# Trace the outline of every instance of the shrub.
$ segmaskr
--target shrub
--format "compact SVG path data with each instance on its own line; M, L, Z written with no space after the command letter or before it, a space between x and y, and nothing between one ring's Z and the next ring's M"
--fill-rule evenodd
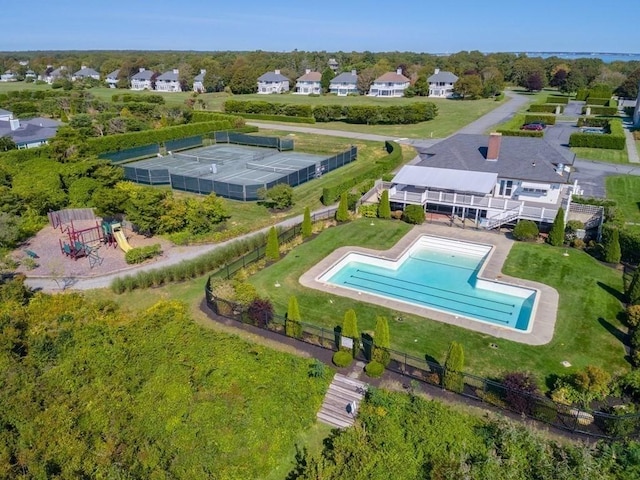
M318 359L314 359L309 366L308 376L311 378L322 378L326 375L327 369L325 364Z
M374 345L373 358L382 364L386 367L390 361L390 354L389 350L390 346L390 338L388 321L386 317L380 316L377 317L374 335Z
M553 246L562 246L564 242L564 231L565 227L564 222L564 211L562 207L560 207L555 217L552 225L551 230L547 239L549 244Z
M262 188L258 189L257 194L258 198L263 201L264 204L271 208L282 210L289 208L293 205L293 187L285 183L279 183L269 189Z
M391 214L392 218L397 220L401 220L404 214L405 213L401 210L393 210Z
M384 219L391 219L391 214L389 198L389 191L386 189L382 191L382 192L378 208L378 217Z
M303 238L309 238L312 234L312 225L310 213L310 208L307 206L304 211L303 220L301 228L301 233Z
M405 222L412 224L420 225L420 224L424 223L425 219L425 213L423 207L420 205L408 205L404 211L403 218Z
M365 372L368 376L373 378L377 378L381 377L385 370L385 366L377 361L374 360L368 363L365 367Z
M300 338L302 331L302 327L300 323L301 319L297 299L295 296L291 296L289 299L285 328L287 336L296 338Z
M627 298L627 300L630 304L635 305L640 303L640 267L635 270L631 280L627 289L625 293Z
M268 260L277 261L280 257L278 234L275 226L272 226L269 231L267 242L266 246L265 255Z
M360 205L358 209L358 213L364 217L367 218L376 218L378 215L378 206L371 204L373 205Z
M359 333L357 323L357 318L355 310L349 308L345 313L342 329L342 336L352 339L353 341L352 355L355 357L359 349Z
M603 251L603 258L605 262L615 264L619 263L621 258L621 251L619 239L619 230L616 228L612 228L607 235L603 235Z
M346 191L341 194L340 198L340 202L337 210L335 216L336 221L341 222L345 222L349 220L348 203L347 193Z
M463 392L464 386L464 378L463 374L464 362L464 354L462 345L457 342L453 341L450 345L444 365L444 373L443 384L445 389L459 393Z
M516 225L513 230L513 236L516 240L523 241L532 241L537 239L539 235L539 230L537 226L534 221L528 220L520 220Z
M512 410L529 415L532 414L536 404L536 398L539 394L538 388L535 379L532 374L523 372L512 372L505 375L502 382L506 389L505 394L505 400Z
M155 244L150 246L134 248L125 253L125 260L127 264L136 264L144 262L146 260L162 254L161 244Z
M571 246L577 249L584 249L585 247L585 243L582 239L578 238L574 238L571 242Z
M249 305L247 311L247 315L254 325L264 328L273 320L274 314L273 305L269 299L255 298Z
M350 366L353 360L352 352L345 350L338 350L333 356L332 360L335 365L341 368L344 368Z

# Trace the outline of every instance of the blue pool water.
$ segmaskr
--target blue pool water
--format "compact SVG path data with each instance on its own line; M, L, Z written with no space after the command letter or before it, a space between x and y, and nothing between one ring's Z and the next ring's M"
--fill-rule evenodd
M350 254L327 272L328 276L325 281L340 286L433 309L460 316L522 331L528 330L535 297L535 290L500 284L483 280L478 283L478 272L487 255L488 247L485 252L466 254L463 242L456 242L459 248L442 250L435 246L417 245L396 262L354 253Z

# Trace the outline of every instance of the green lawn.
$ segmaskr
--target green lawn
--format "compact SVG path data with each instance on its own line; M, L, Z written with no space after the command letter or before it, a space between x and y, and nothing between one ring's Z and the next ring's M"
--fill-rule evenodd
M624 150L616 150L595 148L579 147L572 147L571 151L575 153L578 158L607 162L607 163L626 164L628 163L628 154L626 146Z
M607 197L616 201L618 207L623 213L626 222L640 223L640 177L628 175L630 176L610 176L606 178L606 187Z
M20 82L0 82L0 94L5 93L10 91L25 90L51 90L51 86L47 84L40 84Z
M519 243L514 246L505 266L504 273L545 283L557 289L561 298L554 339L548 345L535 347L496 338L427 319L403 314L403 323L391 322L391 336L393 348L421 357L426 354L440 361L444 360L449 343L454 339L465 346L465 359L468 371L481 375L496 375L513 369L534 371L541 379L553 373L567 373L560 363L564 360L579 368L592 364L604 367L613 372L625 370L628 366L624 359L623 345L609 330L616 331L623 328L616 317L622 309L616 295L622 287L621 273L601 265L588 255L578 250L571 250L568 258L561 255L565 250L543 245ZM341 245L356 245L387 250L411 228L404 223L377 221L375 226L371 226L368 220L360 220L327 230L312 241L299 246L282 260L252 277L250 281L262 292L269 295L279 313L285 314L290 295L296 295L304 321L330 329L342 323L344 312L350 308L356 309L360 330L373 330L378 314L396 319L397 314L384 308L302 287L298 282L300 275ZM490 343L498 343L499 349L489 348ZM281 289L272 287L277 281L281 284Z

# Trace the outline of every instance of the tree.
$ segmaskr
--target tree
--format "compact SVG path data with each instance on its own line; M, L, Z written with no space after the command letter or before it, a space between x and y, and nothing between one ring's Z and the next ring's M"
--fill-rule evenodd
M298 305L297 299L294 295L289 298L286 320L286 335L291 337L298 338L300 337L302 333L301 318Z
M329 92L330 88L330 83L332 79L333 79L335 75L332 69L328 67L322 72L321 81L321 88L323 93L325 93Z
M548 236L548 243L554 246L562 246L564 242L564 232L565 228L564 221L564 211L562 207L560 207L555 217L552 225L551 230Z
M443 384L445 389L459 393L463 391L464 385L463 369L464 367L464 354L462 345L452 340L448 351L444 366L444 373Z
M142 232L150 236L156 233L160 224L159 220L162 214L162 201L168 193L149 187L140 187L133 190L133 194L130 196L125 208L127 219L132 223Z
M482 82L480 76L476 75L466 75L459 78L457 82L454 85L454 92L458 94L463 98L475 99L481 96L482 92Z
M558 69L554 74L550 81L550 86L558 88L562 91L566 83L568 72L563 69Z
M279 210L287 209L293 205L293 196L294 192L292 187L288 184L284 183L279 183L269 189L261 188L257 191L258 198L270 207Z
M267 243L265 253L267 260L276 261L280 259L279 242L278 237L278 233L275 227L276 226L272 226L269 231L267 239Z
M302 237L307 238L312 235L312 228L313 228L311 220L310 211L310 207L305 207L302 225L301 229Z
M504 75L497 67L489 67L482 70L481 74L482 82L482 97L488 98L497 95L503 91L504 87Z
M390 338L388 321L386 317L382 316L377 316L374 334L374 342L373 359L381 363L386 367L390 361L390 354L389 350L390 346Z
M417 96L428 96L429 92L429 85L427 79L427 75L419 75L416 81L413 86L414 91Z
M559 86L559 90L564 93L570 94L578 91L578 90L587 86L586 80L584 76L579 70L573 70L568 73L564 84Z
M599 367L595 366L587 366L584 371L576 372L573 376L573 383L579 395L581 404L585 406L589 405L594 399L604 399L609 394L610 390L611 375Z
M384 219L391 219L391 213L389 197L389 191L386 189L382 191L382 192L378 207L378 217Z
M542 75L538 72L532 72L525 78L524 85L525 88L530 91L540 91L544 85L544 81Z
M0 151L7 151L17 149L17 146L13 139L8 135L7 135L0 137Z
M354 359L359 349L359 333L357 323L357 318L355 310L350 309L345 312L341 335L351 339L353 340L352 356L353 355Z
M512 409L519 413L532 414L537 402L535 398L540 393L538 389L536 379L532 374L524 372L512 372L505 375L502 382L506 388L505 399Z
M348 192L343 192L340 197L339 205L337 210L335 216L336 221L341 222L345 222L349 220L348 203Z
M255 298L249 305L247 311L248 318L253 321L254 325L265 328L272 320L274 315L273 305L269 299Z
M604 236L604 243L603 248L604 252L603 258L605 262L615 264L619 263L621 258L621 249L619 239L619 233L618 229L614 227L609 230L608 234Z
M13 248L21 237L20 226L20 217L10 213L0 212L0 247L5 248Z
M627 301L631 304L634 305L640 304L640 267L635 270L626 292Z

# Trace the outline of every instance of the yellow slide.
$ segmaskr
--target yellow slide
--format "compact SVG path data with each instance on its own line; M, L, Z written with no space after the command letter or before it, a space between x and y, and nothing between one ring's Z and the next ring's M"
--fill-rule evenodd
M118 245L125 253L129 251L133 248L128 242L122 230L115 230L117 231L113 231L114 238L115 238Z

